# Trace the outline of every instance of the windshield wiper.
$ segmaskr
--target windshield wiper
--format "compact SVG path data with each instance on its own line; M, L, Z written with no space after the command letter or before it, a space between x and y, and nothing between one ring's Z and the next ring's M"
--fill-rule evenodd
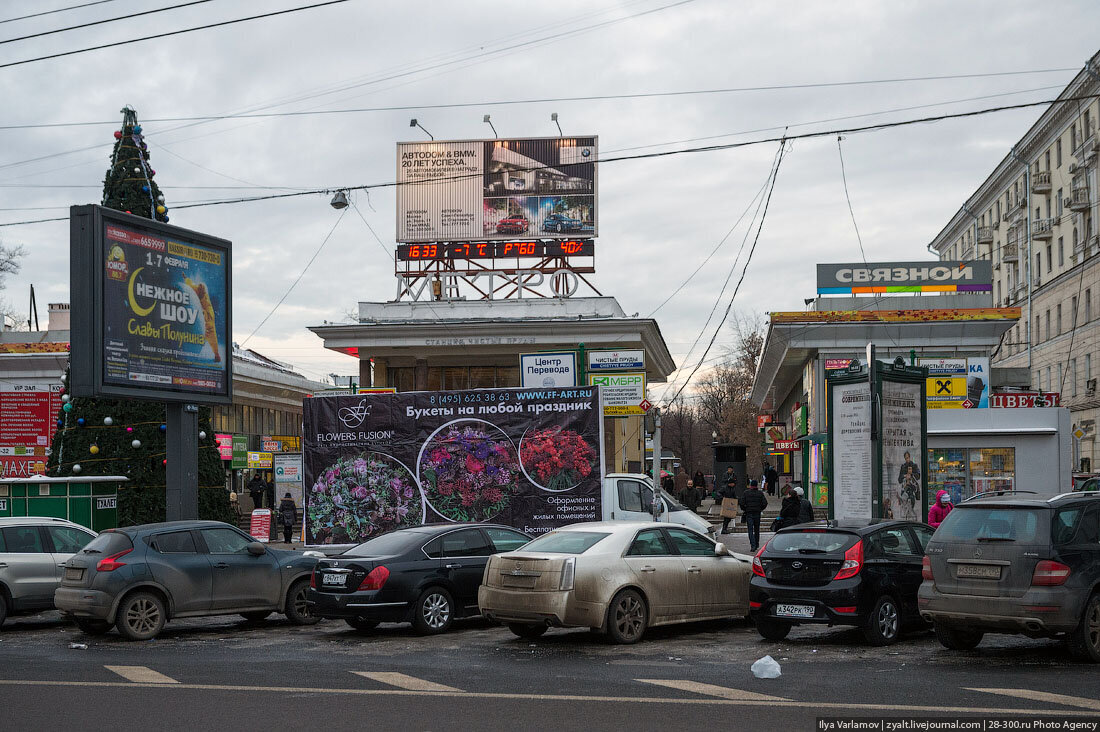
M1016 540L1014 538L1004 537L978 537L976 541L983 542L1013 542Z
M94 549L84 549L83 552L85 554L91 554L102 553L100 550Z

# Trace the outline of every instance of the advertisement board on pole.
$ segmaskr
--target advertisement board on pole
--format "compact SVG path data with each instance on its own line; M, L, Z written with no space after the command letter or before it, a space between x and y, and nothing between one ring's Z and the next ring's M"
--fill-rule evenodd
M248 439L246 435L236 435L232 435L231 448L231 469L243 469L248 467Z
M298 453L279 453L273 455L274 475L277 497L281 498L287 492L291 493L292 498L298 506L302 506L303 495L302 490L302 455Z
M383 531L422 524L454 522L498 522L535 534L572 523L601 519L603 422L595 388L561 389L493 389L447 392L421 392L304 400L304 476L307 544L355 544Z
M397 143L397 242L448 242L511 239L521 236L536 238L596 237L597 233L597 140L596 136L412 142Z
M918 360L919 365L928 368L928 376L926 384L927 409L986 408L990 406L990 370L988 357L958 357L956 358L922 358Z
M221 461L232 461L233 457L233 434L215 433L215 440L219 454Z
M210 404L232 403L231 276L230 241L93 205L71 208L71 391L74 396L99 396Z
M249 451L247 454L247 469L268 469L272 468L273 462L273 458L272 453L259 451Z
M639 349L635 350L622 350L618 351L598 350L589 351L587 355L588 367L589 371L624 370L636 370L645 368L644 350Z
M873 513L872 496L871 403L870 384L865 380L857 383L839 383L830 385L830 456L832 460L831 478L833 519L870 519Z
M271 535L272 513L271 509L262 508L253 510L250 516L250 528L249 533L251 537L258 541L265 543L269 543Z
M881 384L882 418L881 462L883 495L882 500L882 517L912 521L924 521L924 496L922 474L922 450L920 384L885 381Z
M599 386L603 413L604 417L620 417L644 415L648 409L646 397L646 376L644 372L618 372L616 373L600 373L588 375L589 386Z
M562 352L552 352L525 354L520 354L521 385L525 388L554 387L571 387L577 385L576 351L564 351Z

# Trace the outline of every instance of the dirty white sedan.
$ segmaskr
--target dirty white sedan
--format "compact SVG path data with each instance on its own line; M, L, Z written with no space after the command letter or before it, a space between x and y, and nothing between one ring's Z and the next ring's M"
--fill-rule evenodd
M617 643L636 643L650 626L747 615L751 557L731 554L725 546L689 529L667 523L617 522L578 523L543 535L514 552L492 556L487 564L478 596L480 610L486 617L504 622L519 637L537 637L549 627L587 627L602 631Z

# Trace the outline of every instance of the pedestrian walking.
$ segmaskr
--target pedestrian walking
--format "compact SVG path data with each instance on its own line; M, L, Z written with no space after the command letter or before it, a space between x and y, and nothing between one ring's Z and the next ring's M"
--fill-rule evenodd
M948 491L942 489L937 492L935 502L929 509L927 523L934 528L938 528L947 515L953 510L954 506L952 502Z
M721 490L728 482L732 480L736 483L736 475L732 466L727 466L725 474L720 480L716 480L714 488L714 494L717 501L718 499L718 495Z
M257 471L253 475L247 486L248 491L253 503L253 508L262 508L263 504L263 497L267 486Z
M744 516L749 535L750 551L755 552L759 546L760 521L762 512L768 505L767 497L759 490L757 481L750 479L748 487L742 494L739 500L739 504Z
M674 481L674 486L673 495L677 497L680 496L686 487L689 479L685 469L681 467L675 476Z
M683 494L679 499L682 504L691 511L696 512L702 500L703 492L694 483L694 481L689 480Z
M661 489L667 494L673 497L678 497L675 488L675 483L672 477L666 474L661 480Z
M293 535L293 529L297 521L297 509L291 493L287 492L281 501L279 507L279 522L282 528L285 543L291 543Z
M735 502L737 497L735 485L736 484L735 477L731 474L725 484L717 492L717 499L722 505L722 517L723 521L721 533L727 533L730 520L736 516L736 503L731 503L727 504L727 499L731 502Z
M799 506L798 523L807 523L814 521L814 513L812 505L809 500L805 497L803 488L797 485L794 490L798 497L799 501Z
M265 489L264 490L268 507L272 512L270 523L270 539L276 539L278 534L276 515L275 490L275 486L269 473L264 481Z
M768 495L774 496L777 490L778 478L778 474L774 467L766 462L765 465L764 475L766 488Z
M801 508L799 498L795 490L794 486L788 486L786 495L783 498L779 515L776 521L777 528L781 528L799 523L798 519Z
M705 493L706 488L707 486L704 474L700 471L696 471L691 478L696 488L701 492Z

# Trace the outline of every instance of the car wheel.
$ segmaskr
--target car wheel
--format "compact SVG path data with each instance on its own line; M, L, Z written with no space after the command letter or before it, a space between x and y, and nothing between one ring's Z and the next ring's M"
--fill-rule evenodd
M361 631L367 631L372 630L378 626L380 622L370 620L360 617L352 617L350 618L345 618L345 622L354 629Z
M789 633L792 627L791 623L784 622L764 617L759 617L755 619L755 624L758 632L764 640L777 641L784 639Z
M897 640L900 630L900 614L898 606L891 596L881 596L863 625L863 633L868 643L875 646L883 646L891 644Z
M287 593L284 615L295 625L314 625L320 621L320 617L313 614L307 595L309 586L309 578L303 578L292 583Z
M622 644L632 644L638 642L644 634L648 624L648 611L642 596L636 591L632 589L625 589L616 594L608 608L607 629L608 634L615 643Z
M125 638L132 641L144 641L156 637L163 628L166 620L164 603L156 596L150 593L138 592L125 597L117 609L116 626L120 634Z
M1068 641L1071 654L1080 659L1095 663L1100 662L1100 594L1093 594L1086 603L1084 612L1079 625L1069 636Z
M2 625L6 619L8 612L8 608L6 599L3 593L0 591L0 625Z
M111 628L111 624L106 621L82 618L73 620L80 631L88 635L96 636L100 636L109 632Z
M521 638L532 639L542 636L547 631L547 626L543 624L508 623L507 626L512 633Z
M420 634L437 634L445 632L452 624L454 613L454 606L452 598L448 591L441 587L430 587L420 595L414 607L413 627Z
M981 631L954 628L938 623L934 623L934 631L937 638L944 647L951 650L972 650L978 646L985 633Z
M259 622L264 620L271 615L271 611L253 611L240 614L246 620L252 622Z

